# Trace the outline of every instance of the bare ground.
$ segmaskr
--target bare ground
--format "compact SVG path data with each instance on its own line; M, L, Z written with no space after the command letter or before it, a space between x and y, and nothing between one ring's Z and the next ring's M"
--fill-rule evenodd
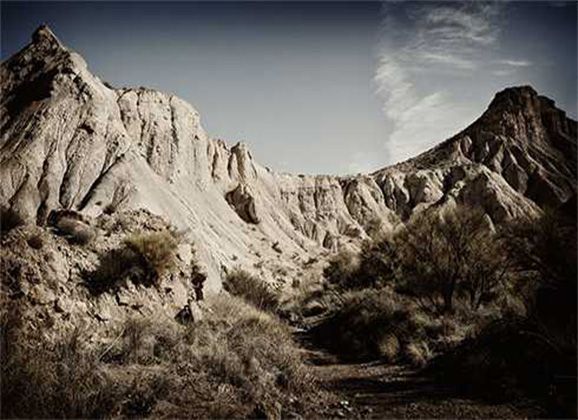
M379 362L365 363L343 363L323 350L315 348L309 343L300 338L304 345L304 351L315 375L324 388L336 395L339 399L319 413L321 417L398 419L403 418L468 418L472 419L501 418L530 418L543 417L544 414L537 405L527 401L518 401L506 403L492 403L467 397L454 387L437 383L409 366L401 365L390 365Z

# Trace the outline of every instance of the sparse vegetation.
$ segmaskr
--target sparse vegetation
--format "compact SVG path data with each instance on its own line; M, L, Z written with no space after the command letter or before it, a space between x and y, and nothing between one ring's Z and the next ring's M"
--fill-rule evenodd
M491 300L495 291L506 271L506 267L499 251L497 238L491 237L492 233L482 212L468 207L459 207L443 214L427 213L419 215L403 230L394 238L395 256L398 264L399 282L406 292L415 295L424 305L428 305L431 309L448 313L453 311L456 294L466 291L469 295L472 306L479 307L482 302Z
M115 401L121 397L111 378L98 363L96 352L86 346L79 329L68 333L55 343L42 340L40 335L27 328L19 319L21 314L14 304L4 315L2 322L2 371L1 416L5 418L19 417L24 418L89 418L104 417Z
M152 283L157 284L163 274L173 268L176 262L178 247L182 240L182 235L178 232L172 229L166 229L158 232L142 233L131 234L125 241L126 247L132 251L138 256L138 260L144 270L145 274L149 275Z
M143 272L140 267L138 255L126 247L121 247L110 250L99 257L99 263L97 268L93 271L85 274L85 284L93 294L99 294L117 289L123 285L129 277L137 283L142 283L148 286L152 284L150 281L151 276Z
M459 206L455 211L445 213L441 216L425 213L413 219L405 228L365 244L360 255L340 254L331 261L325 271L327 289L319 295L310 294L302 300L303 310L313 299L326 307L324 319L312 332L319 343L347 360L379 359L422 367L434 359L430 369L444 379L467 385L468 390L495 398L516 398L525 394L541 400L552 415L575 416L576 402L576 225L575 208L569 215L548 211L538 220L526 219L493 227L479 211Z
M185 327L171 320L131 319L109 337L108 342L95 347L77 330L56 344L48 344L38 335L25 337L21 328L10 329L10 348L2 353L2 417L120 417L219 418L267 416L277 418L288 413L304 413L317 399L314 384L288 329L276 319L233 297L222 295L208 299L209 310L204 320Z
M380 359L392 362L407 362L421 367L433 354L434 350L441 351L465 336L466 329L459 330L445 317L437 318L421 310L415 302L387 288L379 289L367 288L362 290L350 291L343 294L341 302L334 307L322 323L312 331L314 337L326 347L332 350L346 360L369 360Z
M493 399L511 398L519 394L529 395L542 401L551 416L576 418L576 347L577 343L576 306L577 285L576 228L576 209L574 205L569 215L548 210L538 221L520 220L506 227L504 234L507 244L508 256L516 269L517 279L526 292L528 312L527 316L502 319L482 329L478 335L467 341L454 352L440 358L434 365L434 371L443 378L460 383L467 383L470 390Z
M358 258L352 251L341 251L331 258L323 273L326 280L331 284L336 285L344 289L354 288L357 283L357 276L359 268L359 263Z
M92 293L99 294L117 289L125 284L129 280L136 284L142 284L149 287L154 285L158 286L162 276L176 267L178 248L182 241L182 233L168 228L160 231L148 232L139 232L129 235L118 248L114 248L100 255L98 267L91 272L85 273L85 283ZM194 255L191 261L191 280L199 280L205 274L200 271Z
M324 272L328 287L317 299L312 295L302 300L303 312L313 299L326 308L325 320L314 331L318 339L346 359L371 359L380 358L392 361L404 361L421 367L432 357L455 346L469 334L473 334L478 328L512 310L504 282L509 270L502 241L491 229L482 212L465 207L459 207L453 211L446 212L443 217L425 213L415 218L404 228L379 236L377 240L364 243L360 254L340 253L330 261Z
M263 281L244 270L240 269L236 269L228 274L223 284L224 289L234 296L237 296L259 309L271 312L275 312L279 306L279 302L277 294L271 290L269 286Z

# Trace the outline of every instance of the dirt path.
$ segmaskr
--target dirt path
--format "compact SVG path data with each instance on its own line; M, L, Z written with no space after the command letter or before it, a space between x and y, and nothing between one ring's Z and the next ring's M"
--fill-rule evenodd
M459 396L459 390L451 387L439 385L406 366L388 365L381 363L365 363L347 364L340 362L324 351L313 348L310 343L304 343L306 354L316 376L326 389L339 396L340 401L327 411L328 417L357 418L481 418L517 418L540 417L544 415L534 404L526 403L492 404Z

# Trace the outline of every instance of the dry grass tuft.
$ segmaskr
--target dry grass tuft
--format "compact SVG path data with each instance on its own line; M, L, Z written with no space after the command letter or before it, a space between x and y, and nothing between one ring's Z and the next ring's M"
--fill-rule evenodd
M269 286L265 282L246 271L241 269L236 269L228 275L223 284L224 289L233 295L239 297L259 309L271 312L275 312L279 306L279 300L277 294L271 290Z
M171 270L175 266L176 262L178 247L182 240L182 235L174 230L168 229L159 232L131 234L125 241L125 245L137 255L145 270L153 275L156 283L164 273Z
M279 417L288 413L305 413L308 404L313 404L317 395L308 369L287 327L275 318L236 298L226 295L219 295L207 299L207 312L202 321L183 326L170 319L128 319L120 329L111 331L107 342L94 346L77 330L56 343L48 343L39 333L19 328L17 322L3 322L4 344L2 355L2 417L79 417L86 418L118 416L123 417L217 418L250 417L262 413L269 417ZM4 328L11 323L12 328Z

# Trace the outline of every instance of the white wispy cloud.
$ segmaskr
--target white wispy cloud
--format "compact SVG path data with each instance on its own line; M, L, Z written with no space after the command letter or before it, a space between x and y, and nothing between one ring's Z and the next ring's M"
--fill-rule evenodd
M527 67L533 64L529 61L525 60L520 60L506 59L504 60L500 60L500 63L508 66L515 67Z
M506 67L510 71L530 65L528 61L520 59L501 59L490 54L499 55L496 48L500 34L500 15L503 3L458 2L452 3L386 3L384 7L381 42L374 79L377 92L383 100L383 112L391 124L391 133L386 145L392 162L402 160L420 152L455 133L473 119L480 110L463 99L463 86L473 82L481 75L496 75Z

